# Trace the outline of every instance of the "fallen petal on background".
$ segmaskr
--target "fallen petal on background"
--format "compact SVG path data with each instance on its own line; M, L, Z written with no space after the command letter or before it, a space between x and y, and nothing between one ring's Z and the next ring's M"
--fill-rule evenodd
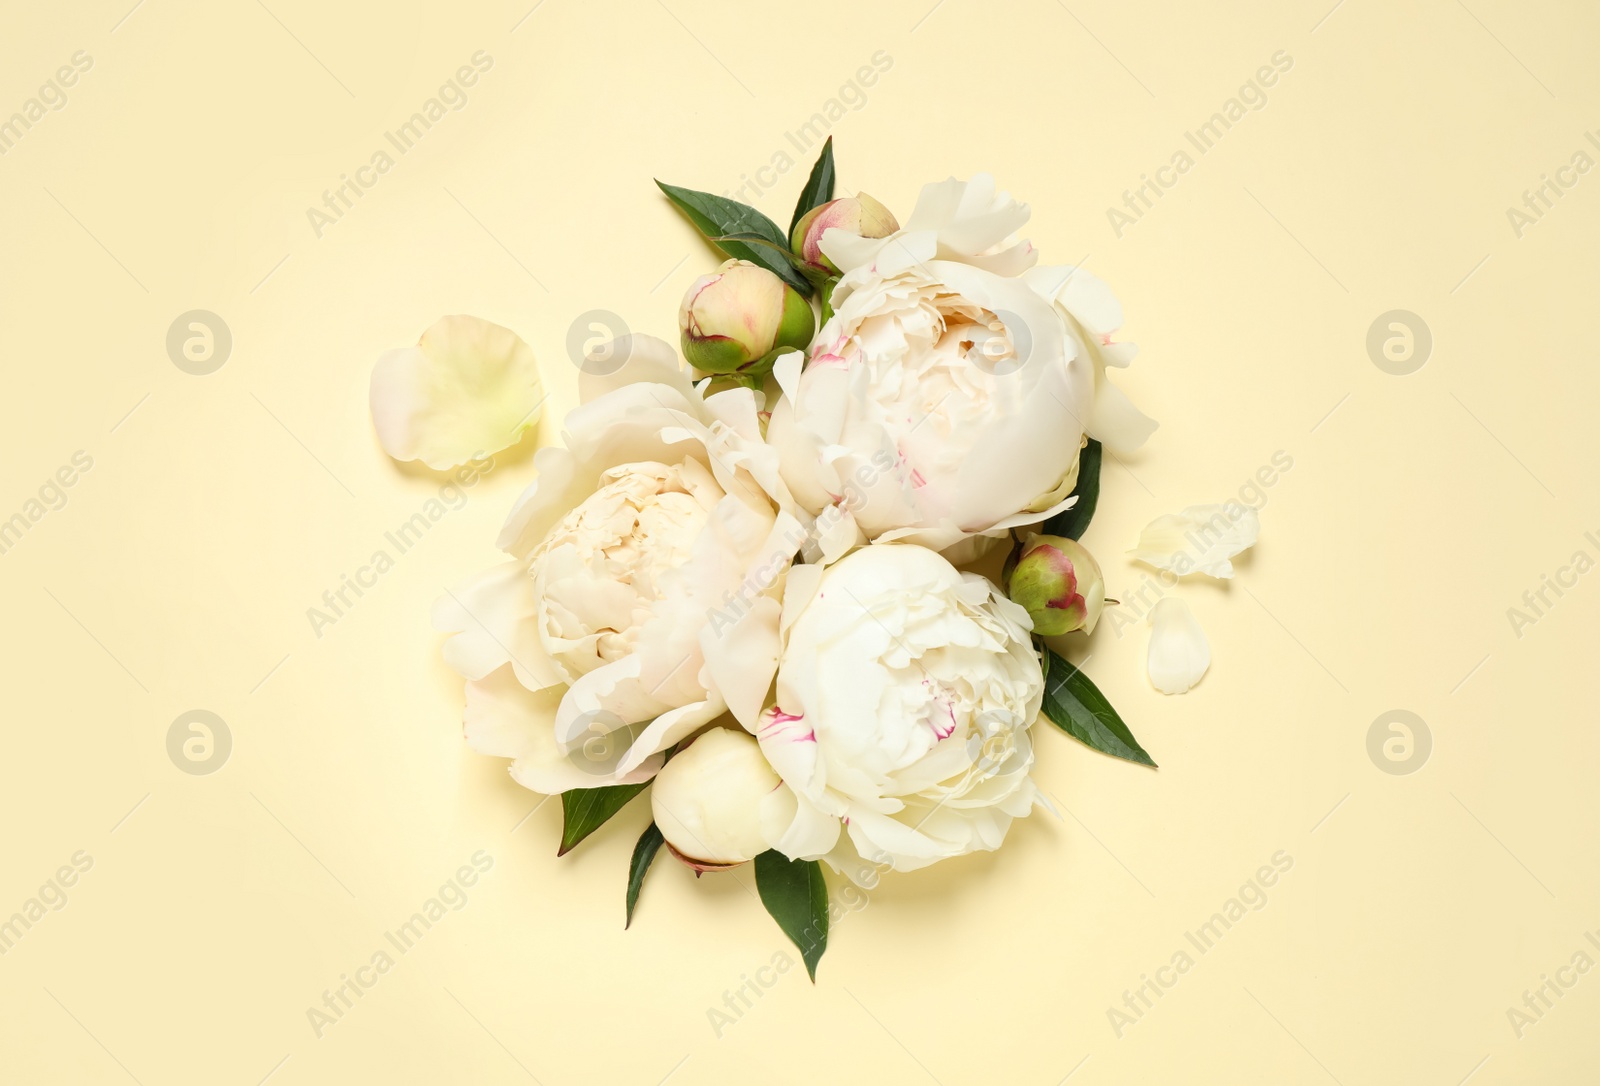
M403 461L419 460L435 470L445 470L514 445L538 421L545 396L536 361L529 346L510 330L473 316L446 316L427 329L416 346L385 352L373 368L369 402L380 444L391 457Z
M1230 558L1254 545L1259 535L1259 519L1255 509L1237 502L1190 506L1178 513L1159 516L1144 528L1135 547L1127 552L1135 559L1160 569L1168 570L1181 576L1196 572L1219 578L1232 578L1234 570Z
M1154 687L1165 694L1183 694L1199 682L1209 668L1211 651L1204 633L1187 604L1173 596L1158 601L1149 617L1151 631L1148 650L1147 667L1150 680Z

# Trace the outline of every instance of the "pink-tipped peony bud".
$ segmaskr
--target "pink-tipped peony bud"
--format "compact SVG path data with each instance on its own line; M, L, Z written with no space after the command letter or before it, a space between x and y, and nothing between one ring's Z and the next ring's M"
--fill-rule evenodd
M775 274L751 262L734 259L725 262L717 272L697 279L685 295L679 312L682 352L691 365L705 374L759 376L770 368L770 354L784 347L803 351L808 347L816 324L809 302Z
M1080 543L1063 537L1036 535L1029 538L1022 546L1008 580L1008 597L1029 612L1035 633L1045 636L1054 636L1078 630L1091 633L1104 608L1105 596L1103 576L1095 560Z
M752 859L768 847L762 832L761 811L762 803L781 783L763 755L757 741L745 731L713 727L671 758L655 777L651 788L651 803L656 824L676 857L698 871L721 870Z
M810 210L796 224L790 239L792 251L803 260L829 274L838 275L840 270L821 252L820 244L824 231L836 228L868 239L885 237L900 229L894 216L885 206L863 192L856 197L836 199Z

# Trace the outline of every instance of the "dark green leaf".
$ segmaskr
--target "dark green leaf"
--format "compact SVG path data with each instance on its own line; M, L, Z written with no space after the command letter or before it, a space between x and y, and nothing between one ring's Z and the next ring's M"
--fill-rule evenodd
M1043 711L1047 718L1068 734L1094 749L1106 754L1151 767L1157 764L1140 745L1112 706L1082 671L1049 649L1044 647L1045 692Z
M741 232L709 238L720 247L725 247L724 243L733 242L761 247L775 253L797 271L804 275L812 268L804 260L792 253L788 246L775 243L753 232Z
M818 861L792 861L776 850L769 850L757 856L754 862L757 887L761 900L769 913L800 951L813 983L817 965L826 947L829 921L827 888Z
M829 136L819 157L814 165L798 201L792 217L789 232L791 236L800 219L808 212L832 200L836 179L832 149L832 137Z
M648 781L636 784L571 790L562 793L563 817L563 831L558 856L564 855L612 817L647 786Z
M787 259L772 250L777 247L787 253L787 238L777 225L759 211L743 203L700 191L670 185L657 181L658 186L704 235L730 256L752 262L773 272L807 297L814 292L809 282L792 267ZM742 234L754 234L767 244L755 244L730 237Z
M664 840L662 833L653 821L639 839L634 849L630 863L626 897L626 913L625 928L631 925L631 917L637 902L644 878Z
M1079 500L1074 506L1050 518L1044 523L1043 534L1060 536L1076 540L1080 539L1089 525L1097 506L1102 458L1102 447L1099 441L1090 438L1080 454L1079 476L1074 492Z

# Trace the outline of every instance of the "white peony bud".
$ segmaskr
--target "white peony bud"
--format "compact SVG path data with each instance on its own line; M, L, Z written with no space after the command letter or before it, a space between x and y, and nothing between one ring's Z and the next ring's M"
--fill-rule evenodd
M656 776L650 793L654 818L665 840L678 858L699 872L725 869L750 860L767 849L761 825L762 802L780 786L780 779L766 761L755 738L744 732L714 727L672 758Z

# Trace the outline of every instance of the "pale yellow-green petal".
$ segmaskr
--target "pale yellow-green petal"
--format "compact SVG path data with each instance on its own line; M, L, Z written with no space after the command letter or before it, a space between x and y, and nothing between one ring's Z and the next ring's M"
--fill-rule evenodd
M389 455L401 461L419 460L434 469L444 470L514 445L538 422L545 396L533 352L513 331L472 316L446 316L427 329L416 346L386 352L373 367L369 402L380 444Z

